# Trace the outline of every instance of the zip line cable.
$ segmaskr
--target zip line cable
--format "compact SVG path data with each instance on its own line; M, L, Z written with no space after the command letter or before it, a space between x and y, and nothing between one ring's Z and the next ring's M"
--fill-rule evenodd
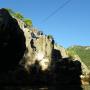
M57 13L57 12L63 8L69 3L72 1L70 0L68 0L65 2L54 11L48 16L43 20L43 22L47 21L47 20Z

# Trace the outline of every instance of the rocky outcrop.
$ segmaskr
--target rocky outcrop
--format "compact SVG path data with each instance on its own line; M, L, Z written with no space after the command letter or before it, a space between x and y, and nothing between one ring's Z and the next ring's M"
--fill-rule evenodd
M37 59L39 61L41 66L42 66L42 70L43 69L49 66L51 61L52 50L53 48L52 49L52 44L51 41L46 37L48 36L42 35L37 35L36 34L37 38L33 38L33 42L36 49L36 50L35 52L31 46L31 43L30 43L32 39L32 38L31 34L33 30L28 30L30 29L25 28L24 32L26 39L26 44L27 50L24 56L25 68L27 68L32 64L34 64ZM39 33L38 32L37 30L36 32L34 31L35 34ZM43 63L47 63L47 65L46 65ZM42 65L43 64L43 67Z
M12 18L12 17L8 12L6 9L0 9L0 73L3 72L13 69L17 66L18 66L18 63L23 56L26 48L25 41L24 33L23 32L20 28L16 19Z
M67 57L67 54L64 48L59 46L54 43L54 39L45 35L41 32L35 29L31 28L30 29L25 27L24 28L24 23L20 20L17 20L11 17L8 12L4 9L1 9L1 13L0 33L0 57L5 61L1 61L0 68L1 69L2 69L4 64L7 68L3 68L6 70L9 69L11 70L14 66L14 68L16 67L20 60L20 64L26 68L24 68L20 67L14 71L11 72L13 73L8 72L8 76L4 74L6 78L2 79L2 77L0 80L1 84L3 80L5 82L9 83L8 82L12 83L13 82L17 84L27 83L27 82L31 85L81 85L80 78L81 72L82 74L81 67L81 63L78 61L73 61L69 58L65 58ZM23 24L19 26L18 24ZM22 28L23 30L23 31L21 30ZM29 73L26 72L28 71ZM6 15L6 19L5 17ZM25 34L25 38L24 36ZM24 42L26 41L26 43ZM26 37L26 40L25 39ZM7 61L8 60L10 61ZM18 23L17 22L18 21Z
M31 29L24 27L25 25L23 21L21 20L17 20L20 26L24 32L24 34L26 38L26 47L27 49L25 55L24 53L24 57L22 61L21 61L27 70L28 70L30 65L35 63L36 59L37 60L39 61L41 66L43 70L49 67L51 62L51 60L57 60L62 58L67 57L67 53L66 53L64 48L56 45L55 43L53 48L52 39L53 38L48 38L48 37L47 35L43 35L41 32L41 35L39 30L38 32L38 30L34 28L29 28ZM31 42L32 39L33 39L34 48L36 48L36 51L34 51L32 47L30 42ZM32 35L31 36L32 32L35 34L36 38L32 38Z
M59 45L54 44L56 45L54 45L55 49L56 49L60 51L62 58L64 58L68 57L67 50L66 52L65 48Z
M55 44L53 46L52 42L52 38L48 38L48 36L47 35L43 35L37 34L40 32L34 28L29 28L31 29L20 27L23 29L25 37L26 37L26 46L27 50L24 56L24 59L21 61L25 63L24 66L25 64L25 68L29 69L27 68L32 64L34 64L37 59L39 61L41 66L43 70L49 67L52 60L58 60L62 58L68 57L66 52L64 48L59 46ZM36 50L35 52L31 46L31 43L30 43L32 39L33 39L34 46L36 49ZM32 31L34 33L36 37L34 38L32 38L31 33L32 35Z
M89 74L90 72L90 70L88 68L82 61L78 55L75 55L74 58L74 60L76 60L80 61L82 67L82 71L83 75L85 74Z
M81 64L82 74L80 77L81 77L82 84L85 85L89 85L90 77L90 71L87 66L86 66L84 62L82 62L82 61L78 55L75 55L74 58L74 60L78 60Z

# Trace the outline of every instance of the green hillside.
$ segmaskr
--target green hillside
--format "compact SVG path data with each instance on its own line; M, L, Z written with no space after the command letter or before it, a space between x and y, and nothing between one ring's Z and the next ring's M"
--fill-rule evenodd
M70 54L73 56L75 54L77 54L81 59L88 67L90 70L90 46L74 46L67 48L67 50L69 53Z

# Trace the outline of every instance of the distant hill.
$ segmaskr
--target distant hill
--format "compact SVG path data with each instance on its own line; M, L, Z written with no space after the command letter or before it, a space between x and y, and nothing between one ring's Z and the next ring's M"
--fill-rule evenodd
M71 56L75 55L75 54L79 56L81 59L88 67L90 70L90 46L72 46L68 48L67 49L68 53L72 55Z

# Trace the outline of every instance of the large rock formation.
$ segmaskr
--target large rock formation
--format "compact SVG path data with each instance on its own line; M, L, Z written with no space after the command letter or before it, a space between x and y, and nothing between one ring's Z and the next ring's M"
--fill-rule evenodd
M34 48L31 47L31 43L29 42L31 42L32 38L31 34L33 30L28 30L30 29L25 28L24 32L26 39L26 44L27 50L24 56L25 68L26 66L26 68L32 64L34 64L36 59L37 60L39 61L41 66L42 66L42 70L43 69L49 66L51 61L52 50L53 48L52 49L52 44L50 40L51 39L46 38L48 37L44 35L36 35L37 38L32 39L35 41L33 41L34 43L34 45L36 49L36 51L32 49ZM39 31L35 31L34 29L34 33L37 34L38 32ZM46 61L47 65L44 64ZM43 63L43 67L42 65Z
M12 18L12 17L6 9L0 9L0 73L10 70L14 68L18 65L18 63L23 56L26 48L25 41L24 33L23 32L20 28L16 19Z
M31 28L30 29L25 27L24 28L24 23L20 20L17 20L11 17L9 13L4 9L1 9L0 12L1 19L0 27L0 57L3 58L3 62L1 59L0 70L2 70L4 64L7 68L3 68L6 70L8 70L16 67L20 60L20 64L25 67L25 69L29 72L27 76L25 71L24 73L23 70L16 70L14 74L14 80L13 77L9 80L9 78L8 81L6 79L4 80L8 82L9 81L13 82L18 83L18 82L23 83L28 81L31 84L40 84L47 85L47 84L51 85L55 84L53 85L69 85L73 84L79 85L81 84L80 80L80 76L82 72L81 69L81 65L79 61L73 61L69 58L65 58L68 57L68 56L64 48L59 46L54 43L54 39L45 35L41 32L35 29ZM18 24L23 24L19 26ZM26 37L26 42L25 44L25 39ZM21 30L22 29L23 29L23 31ZM9 61L6 60L8 59ZM70 76L71 74L71 78ZM27 78L28 76L28 80ZM24 36L25 34L25 37ZM17 22L18 21L18 23ZM20 28L21 27L21 29Z
M63 58L65 58L69 57L67 51L61 46L55 44L55 42L53 46L52 39L53 38L48 38L48 36L46 35L38 35L38 31L39 32L37 29L33 28L27 29L29 28L20 27L23 29L25 37L26 37L26 47L27 49L23 59L21 63L23 63L24 67L29 71L30 71L30 67L33 63L34 65L36 60L40 61L39 62L40 67L41 65L42 70L45 70L50 69L48 68L52 66L50 65L55 66L51 63L55 62L58 62L59 60L63 60ZM80 58L75 57L72 62L73 63L75 62L76 63L78 59L78 62L81 62L81 66L83 71L81 72L87 72L87 69L85 65L80 59ZM33 32L36 36L34 39L34 46L35 44L36 51L34 50L33 49L30 44L30 42L32 38L31 33ZM73 66L74 67L70 67L72 68L70 69L77 68ZM80 72L79 76L81 74ZM24 26L23 24L22 26Z
M30 65L35 63L36 59L37 60L40 62L40 66L41 65L43 70L49 67L51 63L52 60L57 60L63 58L68 57L66 52L64 48L59 46L60 45L56 45L55 42L53 46L52 42L52 38L48 38L48 37L47 35L43 35L42 32L41 32L34 28L30 28L30 29L26 27L24 27L25 25L22 20L17 19L18 22L20 26L24 32L24 34L26 38L26 47L27 49L23 59L21 62L21 64L22 62L27 70L28 70ZM36 49L36 51L32 50L34 49L32 48L30 43L32 39L33 39L34 46ZM31 38L33 37L31 35L33 31L34 35L35 33L36 38Z
M47 35L39 34L37 34L41 32L39 31L34 28L29 28L31 29L20 27L23 29L25 37L26 37L26 48L27 48L26 52L24 56L24 60L23 58L22 63L24 62L25 68L29 69L27 68L32 64L34 64L37 59L40 63L40 66L41 64L43 70L49 67L53 59L54 60L59 60L59 59L67 57L67 54L64 48L56 45L55 43L53 46L52 42L52 38L48 38L48 37ZM32 49L34 48L31 47L31 43L30 43L33 38L34 47L36 48L36 51ZM32 32L34 33L36 37L34 38L31 36Z

